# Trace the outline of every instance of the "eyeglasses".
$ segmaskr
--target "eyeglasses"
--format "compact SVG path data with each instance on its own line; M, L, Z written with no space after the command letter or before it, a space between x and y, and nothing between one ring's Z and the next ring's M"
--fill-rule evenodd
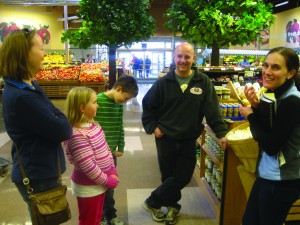
M32 31L27 28L22 29L22 30L24 33L26 39L30 34Z

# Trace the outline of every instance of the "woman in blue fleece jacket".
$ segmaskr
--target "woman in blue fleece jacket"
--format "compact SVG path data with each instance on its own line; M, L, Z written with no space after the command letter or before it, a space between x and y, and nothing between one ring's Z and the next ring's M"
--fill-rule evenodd
M254 139L258 142L260 151L256 171L257 177L252 188L243 219L243 225L282 225L293 203L299 198L300 190L300 94L295 85L294 79L299 67L299 59L294 50L283 47L279 47L271 50L267 55L262 67L262 73L263 85L269 92L273 92L277 101L277 108L272 127L271 128L265 127L261 121L268 119L266 118L261 118L259 102L253 87L245 87L245 94L252 107L240 107L241 116L247 117L250 123L250 128Z
M21 159L27 176L34 193L42 192L58 186L58 158L59 156L61 172L66 170L64 153L61 144L62 141L69 139L72 133L72 129L65 115L53 105L44 92L34 80L34 76L40 71L43 65L43 60L46 53L43 48L43 43L40 37L33 31L26 29L13 31L6 37L0 50L0 75L5 79L5 84L2 99L4 120L7 132L13 142L12 149L13 168L12 169L12 180L17 187L25 202L30 206L27 190L22 181L23 179L16 152L17 145Z

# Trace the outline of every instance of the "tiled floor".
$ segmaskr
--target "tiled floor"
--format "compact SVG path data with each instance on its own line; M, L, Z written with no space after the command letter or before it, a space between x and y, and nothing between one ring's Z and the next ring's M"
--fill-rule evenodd
M141 106L141 102L144 95L152 84L139 84L140 91L138 96L126 104L124 110L125 141L126 141L125 153L122 157L118 159L118 168L120 176L120 182L115 191L115 197L118 216L128 225L153 225L158 223L152 220L149 214L141 208L141 204L149 194L160 182L160 175L157 162L156 151L153 135L145 135L140 119L142 111ZM183 189L181 204L182 204L181 216L177 224L180 225L217 225L216 219L210 208L206 199L193 177L189 185ZM15 187L10 180L10 172L11 168L9 165L8 170L9 174L5 177L0 179L0 225L30 225L28 213L25 205ZM0 157L10 159L10 150L11 142L5 132L0 134ZM76 225L78 216L76 201L69 188L67 196L70 204L72 215L72 219L64 224L69 225ZM68 163L67 170L63 175L63 180L70 188L70 175L73 167ZM53 100L54 104L63 110L64 104L64 100Z

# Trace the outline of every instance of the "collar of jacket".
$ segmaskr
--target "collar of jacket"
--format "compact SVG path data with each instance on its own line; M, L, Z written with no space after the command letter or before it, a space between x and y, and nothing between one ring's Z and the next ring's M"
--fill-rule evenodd
M192 80L197 81L199 81L203 79L203 76L207 76L205 74L199 71L197 67L193 67L190 69L194 70L194 78L193 76ZM175 72L175 68L172 69L172 70L167 73L167 75L165 75L165 78L169 80L173 80L176 81L176 77L174 76L176 76Z
M10 78L5 78L5 80L4 78L5 82L13 85L19 88L19 89L23 89L27 87L31 89L33 89L31 86L26 83L22 81L15 80Z
M288 79L290 80L286 80L285 83L284 83L279 87L274 90L275 97L276 99L280 97L283 93L287 91L290 87L295 85L295 83L293 79ZM272 92L272 91L268 89L267 92Z

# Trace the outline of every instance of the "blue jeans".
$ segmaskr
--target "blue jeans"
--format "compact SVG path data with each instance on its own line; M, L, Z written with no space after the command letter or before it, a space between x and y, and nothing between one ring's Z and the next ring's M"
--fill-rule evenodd
M164 136L161 138L155 138L156 142L157 151L158 157L158 161L161 174L161 185L154 190L146 201L149 206L155 208L160 208L163 206L168 207L172 207L176 208L180 210L181 206L178 202L181 198L181 191L190 181L193 175L196 163L196 140L193 139L189 140L174 140Z
M30 181L30 185L33 190L33 193L38 193L46 191L59 186L58 179L59 178L54 178L52 179L40 180ZM15 183L16 186L23 199L27 204L29 213L30 213L30 217L32 218L31 204L29 198L26 186L21 182L17 183Z
M137 78L137 74L138 70L137 69L133 69L133 77L136 78Z

